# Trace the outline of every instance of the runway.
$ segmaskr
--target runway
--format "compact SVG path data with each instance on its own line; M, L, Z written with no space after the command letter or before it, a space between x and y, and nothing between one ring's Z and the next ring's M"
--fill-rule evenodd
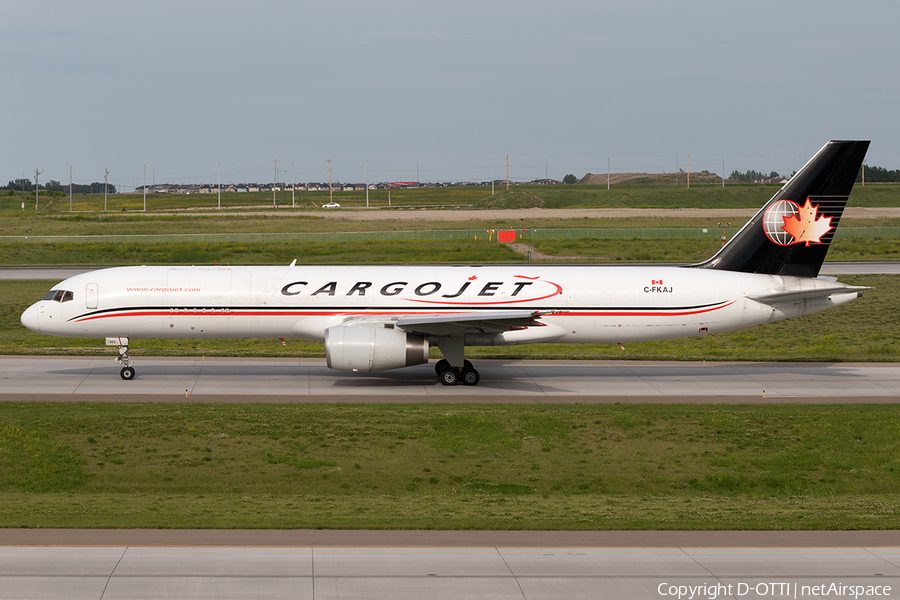
M785 402L836 403L894 403L900 399L900 364L688 362L475 360L483 379L478 386L443 386L438 383L432 364L378 373L346 373L329 370L322 359L238 358L179 358L137 357L135 364L137 375L132 381L123 381L112 356L101 358L80 357L0 356L1 401L224 402L371 402L490 403L610 403L621 402L760 403Z
M85 599L214 598L368 599L485 598L540 600L566 598L722 598L895 597L900 581L900 547L876 544L893 537L874 531L874 545L758 546L741 544L766 538L764 532L661 532L663 538L690 540L731 535L730 545L652 544L658 532L634 532L646 542L626 547L540 544L542 532L508 532L523 541L538 540L536 545L487 544L428 546L401 544L412 532L365 532L380 537L396 536L400 544L349 547L303 542L307 535L315 538L317 532L276 532L281 540L289 536L295 543L251 547L246 545L212 546L203 544L211 536L195 531L197 542L168 545L115 544L86 546L6 545L0 547L0 599L45 598ZM797 539L865 539L865 532L800 534ZM254 541L267 538L265 532L224 533L233 540ZM87 542L97 541L91 532L50 532ZM120 541L149 537L145 533L128 531L112 533ZM458 538L485 537L504 532L448 532ZM176 539L192 532L152 532L156 540ZM45 533L14 530L8 538L48 537ZM788 540L791 532L778 532L769 535ZM597 532L585 532L587 537L598 537ZM822 593L837 589L845 593Z

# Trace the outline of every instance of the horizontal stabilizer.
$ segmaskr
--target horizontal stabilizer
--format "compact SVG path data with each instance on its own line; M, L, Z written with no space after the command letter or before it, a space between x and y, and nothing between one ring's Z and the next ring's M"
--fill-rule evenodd
M873 288L862 286L846 286L844 287L831 287L827 288L780 292L756 295L748 295L747 298L765 304L773 305L781 303L794 302L807 299L854 293L860 295L862 291Z

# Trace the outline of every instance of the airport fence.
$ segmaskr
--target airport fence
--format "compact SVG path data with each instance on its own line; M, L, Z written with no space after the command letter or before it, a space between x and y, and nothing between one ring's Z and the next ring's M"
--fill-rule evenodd
M362 241L420 241L497 240L497 230L475 229L458 229L454 230L428 230L306 233L211 233L140 235L43 236L0 236L0 243L12 244L33 243L126 243L153 244L179 242L221 243L225 242L246 243L335 242ZM590 239L721 239L723 228L706 228L575 228L521 229L515 230L519 240ZM900 239L900 227L847 227L837 229L836 239L846 238L861 239ZM739 229L726 227L723 234L730 239Z

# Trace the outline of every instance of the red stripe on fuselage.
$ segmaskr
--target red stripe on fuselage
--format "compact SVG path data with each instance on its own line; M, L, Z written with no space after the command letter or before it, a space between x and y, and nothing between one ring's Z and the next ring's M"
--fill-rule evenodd
M298 317L317 316L389 316L419 314L424 311L413 313L403 310L374 311L318 310L286 310L230 309L224 310L216 309L196 310L191 309L167 310L144 310L130 311L126 308L119 311L74 318L75 323L106 318L129 317L186 317L209 316L217 317L226 316L294 316ZM536 310L552 312L552 316L606 317L632 317L642 316L651 317L686 316L706 313L722 309L732 305L735 300L719 306L688 310L678 309L662 310L658 309L604 310L578 310L534 309ZM471 311L457 310L446 310L442 311L427 311L427 314L469 314Z

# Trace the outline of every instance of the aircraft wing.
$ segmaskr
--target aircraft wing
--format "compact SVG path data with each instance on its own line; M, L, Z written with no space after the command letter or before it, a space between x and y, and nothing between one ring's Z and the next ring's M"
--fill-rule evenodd
M469 333L498 333L514 329L525 328L535 325L534 320L549 312L521 310L498 311L494 310L461 313L436 313L414 314L390 317L379 316L363 317L348 320L362 323L384 323L409 332L437 336L459 335Z
M809 298L828 297L826 296L854 293L858 294L865 290L873 288L862 286L847 286L845 287L833 287L795 291L779 292L755 295L748 295L747 298L761 303L770 305L789 302L797 302Z

